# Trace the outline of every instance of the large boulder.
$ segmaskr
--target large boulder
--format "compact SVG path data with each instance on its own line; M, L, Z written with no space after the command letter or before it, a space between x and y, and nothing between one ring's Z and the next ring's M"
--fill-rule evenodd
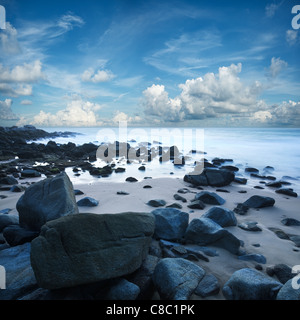
M208 186L221 187L229 185L234 179L236 175L232 172L233 171L214 168L205 168L202 173L198 174L195 172L192 173L184 176L184 181L188 182L196 186Z
M153 210L152 213L155 217L155 230L154 237L163 239L168 240L180 240L184 235L189 222L189 214L174 208L158 208L160 209Z
M226 208L218 207L212 207L203 215L201 216L204 218L209 218L216 222L217 223L222 227L236 226L237 224L237 220L235 216L234 212Z
M174 300L188 300L194 291L197 287L200 281L205 275L205 271L199 266L194 263L189 261L182 258L163 258L157 265L154 272L153 276L153 280L154 284L157 289L161 299Z
M200 217L192 220L189 224L185 234L185 240L189 243L195 243L201 246L209 245L209 244L223 248L234 254L239 254L240 240L227 230L223 228L216 222L209 218L204 218Z
M148 253L155 225L154 216L150 213L134 213L129 212L117 214L95 214L87 213L65 216L46 223L41 230L40 236L32 241L31 262L35 275L40 286L47 289L52 289L75 286L118 277L132 273L139 268Z
M235 272L225 284L222 290L224 295L226 299L231 300L271 300L276 299L277 293L281 289L282 285L281 283L273 279L254 269L247 268L243 268Z
M42 226L48 221L50 221L66 215L78 213L78 208L75 197L72 183L66 173L64 172L52 178L45 179L30 186L20 198L18 201L16 206L19 213L20 225L25 228L36 231L39 231Z

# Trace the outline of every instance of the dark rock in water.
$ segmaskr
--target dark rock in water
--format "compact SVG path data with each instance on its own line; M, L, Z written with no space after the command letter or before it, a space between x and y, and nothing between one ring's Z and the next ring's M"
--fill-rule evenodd
M13 185L10 189L11 192L21 192L25 191L26 188L24 186L18 185Z
M248 168L245 168L245 172L256 173L260 172L259 171L258 169L250 167L246 167Z
M229 193L231 192L225 189L216 189L216 192Z
M185 175L184 177L184 181L188 182L195 186L208 186L223 187L228 185L233 181L235 176L234 173L228 170L224 170L211 168L205 168L201 174L197 174L196 172L193 174Z
M234 182L245 185L246 183L247 185L247 179L246 178L236 177L234 178Z
M153 281L156 288L162 300L188 300L198 285L200 281L205 275L205 271L199 266L194 263L189 261L182 258L167 258L160 260L155 269L153 276Z
M178 203L174 203L165 207L167 208L171 208L182 209L182 205Z
M298 284L299 284L299 278L291 279L287 281L279 291L277 295L276 300L300 300L300 288ZM298 280L296 288L294 284Z
M240 260L249 261L254 261L258 263L265 264L266 264L266 259L263 255L259 254L244 254L246 255L242 255L238 256L239 261Z
M81 190L77 189L74 189L74 193L75 197L77 195L83 195L84 194Z
M67 174L64 172L52 178L48 178L35 183L28 188L18 201L16 207L19 213L21 227L35 231L39 231L42 225L51 220L56 219L62 216L71 214L78 213L78 209L75 198L73 186Z
M118 214L93 214L87 213L70 215L48 222L42 227L40 235L31 242L31 263L39 286L48 289L56 289L91 283L107 279L111 279L130 274L139 268L148 253L155 225L154 216L149 213L135 213L130 212Z
M135 182L139 181L135 178L133 177L130 177L126 178L126 181L129 182Z
M166 201L161 199L153 199L155 200L151 200L147 202L147 205L154 207L161 207L166 205Z
M255 189L260 189L260 190L264 189L264 187L258 186L254 186Z
M221 166L220 169L223 169L235 172L239 171L239 168L231 165L224 165L226 166Z
M272 176L266 176L255 173L251 173L250 176L256 178L270 180L275 181L276 179L276 177Z
M197 219L194 219L190 222L186 231L185 238L187 243L194 243L203 246L210 244L216 246L223 248L234 254L238 254L240 245L240 240L238 239L232 234L227 230L223 228L218 224L212 220L208 218L201 218Z
M230 278L225 284L222 290L224 297L228 300L274 300L279 290L281 289L282 285L281 283L273 279L254 269L247 268L243 268L234 272Z
M195 294L202 297L203 298L210 296L212 296L218 294L220 290L220 285L217 278L212 274L206 274L199 283L195 291Z
M35 170L31 169L26 169L21 172L21 176L25 178L37 177L41 177L41 173Z
M140 288L136 285L135 284L128 281L128 280L124 279L120 278L122 279L117 279L114 284L109 287L108 291L105 296L105 300L136 300L136 299L140 293Z
M7 226L12 225L18 225L19 223L19 217L17 215L7 214L1 214L0 217L0 232L2 232Z
M31 247L30 243L26 243L15 247L8 248L0 251L0 257L1 265L5 268L6 278L6 290L0 290L0 300L16 300L22 297L28 293L38 288L36 280L31 266L30 257L30 253Z
M18 184L18 182L15 178L8 176L6 177L0 178L0 184L9 185L14 185Z
M117 195L129 195L129 193L124 191L117 191Z
M243 193L241 194L246 193L248 192L245 190L239 190L238 193Z
M146 169L146 167L144 166L140 166L138 169L138 170L143 171L147 170Z
M261 208L273 206L275 204L275 200L273 198L269 197L265 197L257 195L254 195L244 202L243 204L248 206L250 208Z
M269 227L268 229L276 234L277 237L281 239L288 240L290 239L288 235L282 230L278 228L273 227Z
M200 200L193 200L188 206L188 208L193 209L198 209L203 210L205 208L205 204Z
M213 192L206 191L202 191L202 192L196 194L194 200L200 200L206 204L217 205L222 205L225 203L225 199L224 199L217 194Z
M126 171L126 169L121 167L119 167L114 170L116 174L117 173L121 173Z
M279 181L273 181L275 182L266 183L265 185L269 187L278 188L280 188L282 185L283 184Z
M174 196L173 196L175 200L181 201L185 203L186 201L187 203L187 199L183 197L178 194L174 194Z
M246 205L242 203L241 203L237 204L237 205L236 209L235 207L233 211L237 214L242 215L246 215L249 209L250 208Z
M262 231L262 229L261 228L257 226L257 222L255 221L245 221L240 224L237 226L244 230L249 231L253 231L257 232L258 231Z
M90 197L86 197L82 199L78 201L77 200L77 205L80 206L93 207L98 206L99 202L98 200L97 202L97 200Z
M177 192L181 194L185 194L190 192L191 191L187 188L180 188L182 189L178 189Z
M225 208L217 207L212 207L203 215L201 216L204 218L209 218L216 222L217 223L222 227L236 226L237 225L237 221L233 211L230 210Z
M10 225L3 230L3 235L5 239L10 246L16 246L21 245L27 242L30 242L40 234L38 233L40 232L27 230L23 228L18 225Z
M153 187L149 185L146 185L142 187L145 189L151 189Z
M296 246L299 247L300 247L300 237L299 235L289 234L288 233L289 240L293 241Z
M297 193L293 191L293 189L286 188L282 188L275 191L275 192L279 194L282 194L293 197L298 197L298 194Z
M155 218L155 228L154 237L156 238L168 240L180 240L184 236L189 220L189 214L180 210L172 208L161 208L155 210L151 212Z
M283 224L287 226L300 226L300 221L296 219L292 218L284 218L286 219L282 219L281 222Z

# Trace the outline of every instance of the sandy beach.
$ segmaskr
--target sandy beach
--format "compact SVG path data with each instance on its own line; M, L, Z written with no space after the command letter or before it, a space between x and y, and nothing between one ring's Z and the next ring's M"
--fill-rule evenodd
M286 226L280 221L285 218L299 219L299 198L278 194L271 188L257 189L247 185L242 185L234 183L223 188L203 187L206 191L215 192L226 201L222 207L232 210L236 207L238 203L242 203L253 195L258 195L275 198L275 203L273 207L256 209L250 208L246 215L235 214L239 224L248 221L255 221L262 231L246 231L237 226L225 228L243 242L243 248L248 254L255 253L263 255L266 259L266 263L261 265L263 273L266 273L266 269L277 264L285 264L292 267L300 263L300 248L296 247L295 243L289 240L281 239L268 228L277 228L289 234L294 234L300 236L300 226ZM85 197L91 197L99 201L99 205L94 207L79 207L79 213L112 214L126 212L150 212L156 209L146 204L150 199L162 199L166 201L166 207L176 202L182 205L181 211L189 213L189 222L196 218L199 218L214 205L207 205L203 210L195 209L191 210L188 205L197 192L201 191L179 178L158 178L156 179L147 179L137 182L109 182L102 179L98 181L85 184L73 184L74 189L79 189L84 193L75 197L77 201ZM243 261L226 250L208 245L218 251L218 256L209 257L209 262L201 260L195 262L208 273L212 273L218 280L221 288L235 271L245 267L254 268L259 264L254 261ZM9 214L17 214L16 203L22 194L4 191L0 193L8 197L1 199L1 209L8 208L12 209ZM174 196L180 188L188 188L188 192L182 195L188 202L176 201ZM221 289L218 294L203 299L225 299ZM42 178L32 178L21 181L22 183L38 181ZM190 299L202 299L194 293ZM228 192L215 191L217 189L227 190ZM154 294L153 299L159 299L158 295ZM121 191L128 195L116 194ZM151 188L144 188L144 186L151 186ZM197 245L188 245L193 248Z

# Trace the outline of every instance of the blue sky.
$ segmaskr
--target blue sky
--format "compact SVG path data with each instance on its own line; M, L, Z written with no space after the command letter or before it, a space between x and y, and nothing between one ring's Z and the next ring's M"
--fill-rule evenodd
M127 121L130 126L217 126L226 127L253 126L300 127L300 31L292 26L292 18L300 28L300 19L291 10L298 2L293 0L251 1L155 1L111 0L61 1L0 0L6 12L6 29L0 31L0 124L6 126L32 124L39 127L117 126L119 121Z

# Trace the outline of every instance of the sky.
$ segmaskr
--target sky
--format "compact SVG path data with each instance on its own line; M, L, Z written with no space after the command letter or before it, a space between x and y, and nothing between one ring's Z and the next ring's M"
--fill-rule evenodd
M98 127L117 126L120 121L127 121L128 126L197 127L300 127L300 7L295 0L253 0L249 1L193 0L88 0L82 1L72 0L0 0L0 10L5 11L5 29L0 29L0 126L29 125L40 127Z

